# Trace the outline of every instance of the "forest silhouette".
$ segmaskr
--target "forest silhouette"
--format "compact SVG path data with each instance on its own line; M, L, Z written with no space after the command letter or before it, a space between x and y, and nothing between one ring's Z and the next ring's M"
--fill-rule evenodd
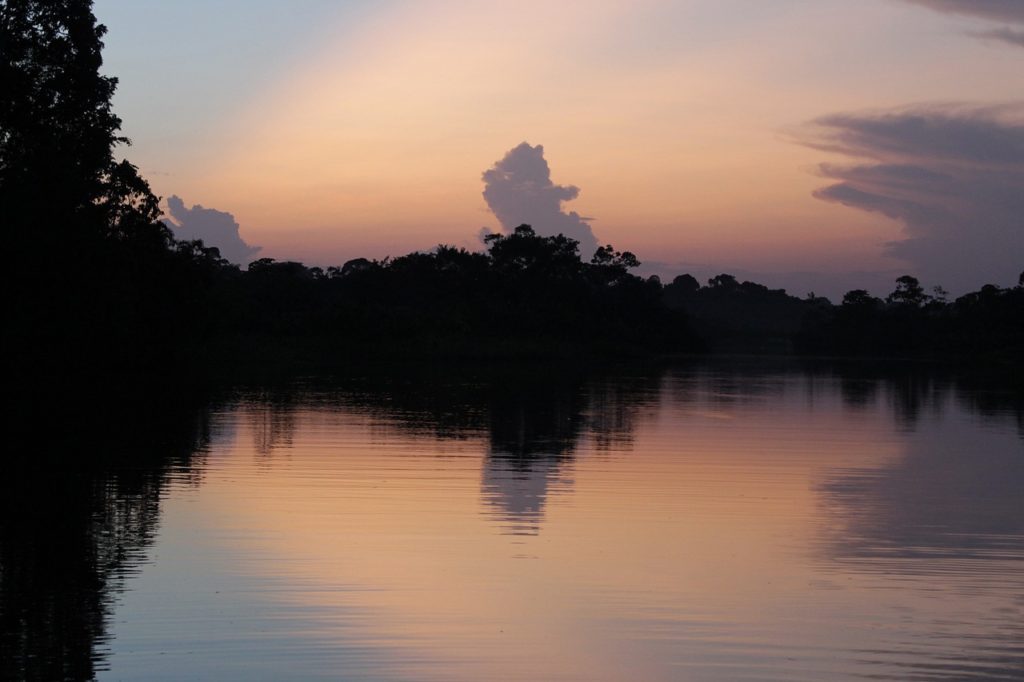
M218 379L226 372L248 378L268 370L378 368L393 375L434 360L547 360L537 377L512 368L485 383L486 411L472 412L481 395L458 396L474 383L446 373L394 386L371 381L358 407L384 413L409 430L433 423L458 437L480 428L488 433L487 469L481 485L497 519L515 530L539 525L550 480L574 455L588 412L617 416L609 423L587 424L597 441L630 438L639 397L580 391L578 378L560 379L572 358L654 357L668 354L757 353L969 360L1019 368L1024 352L1024 274L1015 286L989 285L950 302L942 291L926 292L912 276L901 277L886 300L854 289L837 304L812 295L802 298L723 274L703 284L686 274L668 283L631 274L639 264L634 254L603 245L588 260L571 237L541 236L528 225L488 237L481 253L448 246L381 260L357 258L327 269L263 258L242 269L199 241L177 240L160 218L159 200L135 167L115 155L125 141L111 103L117 80L101 74L104 28L95 21L90 0L0 0L0 220L7 238L7 352L4 364L14 402L9 413L15 430L0 497L0 679L93 679L101 668L116 596L156 538L161 503L171 481L201 476L212 402L185 387ZM898 385L896 410L911 420L931 390L912 374ZM869 402L877 381L844 375L844 396L851 402ZM579 396L612 404L613 410L586 410ZM1005 403L977 406L1002 415ZM750 382L744 370L733 381Z
M13 289L8 316L13 346L7 361L9 375L23 386L41 385L40 376L67 382L154 373L177 377L208 375L214 368L276 365L345 367L370 359L595 357L726 352L953 358L1018 362L1024 348L1024 274L1014 287L988 286L949 302L941 289L927 295L912 276L903 276L885 301L862 290L850 291L839 305L812 295L800 298L722 273L702 286L689 274L667 283L630 273L640 264L632 253L601 245L589 260L579 254L578 242L563 235L541 236L528 225L486 237L482 253L445 245L381 261L358 258L326 269L261 257L243 270L200 241L178 241L160 218L159 200L133 165L114 156L119 145L127 144L110 102L118 81L101 73L104 26L97 24L88 0L0 2L3 95L0 110L0 212L8 239L8 275Z

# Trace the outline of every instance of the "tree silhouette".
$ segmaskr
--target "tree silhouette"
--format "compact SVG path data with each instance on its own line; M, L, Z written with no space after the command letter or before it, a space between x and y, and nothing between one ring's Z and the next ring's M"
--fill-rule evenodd
M580 270L581 261L578 252L578 241L561 235L546 237L539 236L530 225L523 224L516 227L511 235L491 234L483 238L496 269L508 272L545 270L550 276L570 277Z
M675 277L672 282L673 286L678 288L681 294L685 296L689 296L694 294L700 289L700 285L696 278L689 274L684 274Z
M72 251L95 239L146 240L164 248L171 244L171 232L158 221L158 201L132 164L114 159L114 147L129 141L118 134L122 121L112 112L111 100L118 80L99 74L105 27L96 23L89 0L6 0L0 4L0 79L6 91L0 106L0 197L9 239L28 254L42 250Z
M12 301L8 314L14 351L8 355L8 369L29 385L41 383L31 375L43 367L54 377L70 379L81 374L99 375L165 367L172 361L188 362L211 315L207 291L214 280L232 272L216 252L198 242L176 243L169 229L159 220L159 200L132 164L115 158L115 149L129 141L119 134L121 121L113 112L111 100L118 81L101 73L104 27L97 23L90 0L0 0L0 204L8 252L5 269Z
M639 267L640 263L634 254L628 251L622 252L617 251L610 244L605 246L599 246L591 260L591 269L595 272L598 279L605 284L612 285L625 281L629 276L629 270Z
M733 275L723 273L709 279L708 282L709 287L724 290L733 290L738 288L739 284Z
M849 290L843 297L842 302L843 307L868 308L877 308L882 302L878 299L870 295L868 291L861 289Z
M918 279L912 276L904 275L896 279L897 287L887 298L887 302L897 304L919 307L925 304L929 299L920 284Z
M634 254L601 245L588 262L580 259L579 242L563 235L540 236L528 225L485 237L486 254L448 246L377 261L358 258L328 269L260 258L243 272L197 241L177 242L159 218L158 200L135 167L114 154L126 142L110 103L118 81L101 73L104 27L96 22L91 0L0 0L0 212L5 230L9 287L7 373L21 389L34 386L44 402L51 385L37 375L43 367L55 377L97 378L197 366L204 373L207 347L217 347L216 362L236 357L240 348L259 347L256 358L282 357L305 344L323 357L440 352L459 356L492 348L543 354L554 349L567 355L587 347L618 354L644 350L692 351L706 346L729 351L789 352L799 334L805 352L903 353L973 349L1005 350L1019 345L1022 286L1006 291L992 285L949 304L938 290L933 300L912 276L901 276L885 307L861 289L850 292L838 308L825 299L802 300L723 273L702 288L692 276L679 276L667 287L655 278L642 279L629 272L639 264Z

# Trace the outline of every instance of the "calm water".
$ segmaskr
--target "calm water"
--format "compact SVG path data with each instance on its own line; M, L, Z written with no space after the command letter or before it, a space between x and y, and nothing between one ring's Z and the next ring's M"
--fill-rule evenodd
M559 379L514 372L488 379L443 376L243 390L117 445L82 440L81 449L109 448L111 463L62 476L38 471L8 497L0 553L4 675L37 679L166 680L919 680L1024 679L1024 423L1019 398L925 374L897 376L732 366Z

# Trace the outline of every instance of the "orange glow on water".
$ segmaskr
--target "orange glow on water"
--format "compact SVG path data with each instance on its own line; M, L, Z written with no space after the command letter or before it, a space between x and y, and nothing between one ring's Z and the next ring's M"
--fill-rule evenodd
M115 617L113 672L134 679L174 642L163 663L244 680L248 665L306 677L445 680L678 680L905 678L908 670L1010 669L1019 622L1011 597L1020 592L1019 435L1013 413L981 415L946 386L810 375L685 373L555 386L524 403L504 395L481 402L457 386L391 393L301 391L249 396L215 415L201 470L161 501L162 521L153 561L132 582Z
M817 481L840 461L856 461L859 467L881 466L899 454L899 446L883 430L820 448L823 437L851 428L836 416L821 412L811 430L801 416L777 414L753 421L744 409L710 406L648 414L632 448L600 451L585 445L572 461L533 471L545 496L538 516L516 518L507 496L523 492L516 476L482 454L489 450L485 434L452 443L412 437L351 415L306 411L295 416L295 438L266 456L253 451L251 443L266 442L263 419L243 420L223 467L233 475L204 482L208 514L232 528L259 528L263 542L239 547L254 562L238 570L272 573L302 587L285 596L305 606L371 614L359 625L371 641L412 647L423 660L460 660L448 679L491 679L497 661L505 661L508 679L523 679L530 672L583 679L623 679L623 665L657 679L664 675L629 644L609 639L591 605L592 595L621 604L618 617L635 618L657 632L658 611L689 605L695 626L710 616L708 599L723 611L713 617L756 623L815 578L811 569L798 565L819 525ZM784 437L767 444L757 434L766 427ZM413 676L429 675L430 662Z

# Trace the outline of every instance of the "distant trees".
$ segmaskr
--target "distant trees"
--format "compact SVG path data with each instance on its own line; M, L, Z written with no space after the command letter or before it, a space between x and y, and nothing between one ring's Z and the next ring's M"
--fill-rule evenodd
M615 353L660 350L696 350L699 346L682 315L663 306L661 285L655 280L644 280L628 272L639 264L634 255L603 245L588 264L580 258L577 242L562 235L540 236L529 225L521 225L508 234L489 235L483 254L442 244L432 250L376 261L356 259L325 271L263 258L223 285L225 318L239 337L301 340L300 344L368 353L486 355L493 353L564 354L572 349Z
M734 290L739 287L739 283L733 275L723 273L709 279L708 282L708 286L714 289L727 290Z
M804 319L815 306L811 303L789 295L783 289L773 290L763 285L748 281L740 282L732 274L722 273L709 279L704 288L691 274L679 275L664 289L663 298L666 306L686 313L697 333L712 350L727 352L743 352L786 353L793 351L793 339L800 330Z
M639 267L640 263L634 254L628 251L623 252L617 251L610 245L605 245L597 248L590 262L591 269L602 283L612 285L628 280L631 276L629 270Z
M806 353L903 357L909 356L954 357L986 357L1017 361L1024 356L1024 288L1005 289L989 284L950 303L947 299L948 293L940 287L934 287L932 296L926 294L918 279L908 274L897 278L895 290L883 301L860 289L846 292L841 305L807 324L799 337L798 347Z
M709 279L704 288L691 275L680 275L663 288L664 305L686 313L694 330L714 351L753 353L798 353L810 355L829 355L891 357L985 357L1017 362L1024 356L1024 285L1009 290L988 284L949 303L945 289L934 287L932 296L926 294L918 279L908 274L897 278L894 291L883 300L860 288L846 292L840 305L834 305L825 298L808 296L804 299L723 273Z
M510 235L492 234L483 237L494 267L500 271L512 272L517 271L521 272L542 269L553 277L570 277L579 272L581 263L578 252L579 242L560 234L552 237L540 237L530 225L518 225Z
M681 298L685 298L689 297L696 293L701 288L698 280L689 274L685 274L674 277L671 285Z
M886 299L889 303L918 307L924 305L929 299L920 284L917 278L908 275L904 275L896 279L897 285L895 289Z
M866 290L860 289L847 291L842 300L842 305L846 307L861 309L874 309L878 307L882 304L881 300L870 295Z

